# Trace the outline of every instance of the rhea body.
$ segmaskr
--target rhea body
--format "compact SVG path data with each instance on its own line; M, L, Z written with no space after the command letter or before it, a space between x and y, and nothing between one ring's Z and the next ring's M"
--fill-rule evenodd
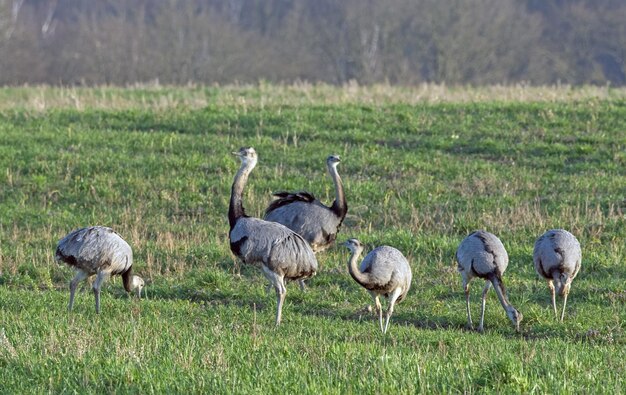
M551 293L551 299L555 315L558 319L555 292L564 297L563 307L560 320L563 321L568 296L573 279L576 277L581 267L582 258L581 247L576 237L569 232L562 229L554 229L546 232L536 240L533 255L534 266L537 273L545 279L546 279Z
M254 148L248 147L233 153L241 159L241 165L235 177L232 185L228 216L230 227L229 237L231 251L244 263L259 267L265 276L275 288L277 299L276 325L280 325L283 306L286 294L285 280L300 280L309 278L316 274L318 265L315 255L309 245L300 235L281 224L247 216L242 203L242 194L250 173L257 164L257 154Z
M336 167L340 162L340 157L336 155L329 155L326 161L328 172L334 184L335 192L335 201L329 206L324 205L310 193L305 191L295 192L278 192L273 195L279 198L273 201L266 210L264 219L268 221L277 222L284 225L302 236L311 246L315 253L325 250L333 244L335 240L340 227L346 215L348 208L344 192L343 184Z
M394 306L405 298L411 286L412 272L409 263L402 253L394 247L382 246L376 248L366 255L359 267L357 262L364 248L358 239L350 239L344 243L351 252L348 264L348 270L353 279L368 291L374 300L379 317L380 330L385 334L388 329L390 318L393 313ZM379 296L383 296L388 299L388 307L384 326L383 327L382 308Z
M76 288L80 282L95 275L95 280L92 286L95 299L96 312L100 314L100 289L105 280L112 275L122 275L124 289L129 293L135 291L139 298L145 281L138 276L132 274L133 256L131 247L122 237L110 228L101 226L93 226L74 230L58 242L55 254L56 261L64 262L76 270L76 274L70 283L70 298L67 310L72 311Z
M462 277L463 286L466 298L466 304L468 327L473 328L470 310L469 287L470 281L476 277L486 280L482 293L481 316L478 331L482 332L484 328L484 316L487 294L492 284L500 302L508 317L514 325L516 330L519 331L519 325L523 318L522 314L513 307L508 301L502 278L509 262L508 255L501 241L493 234L480 229L467 236L460 244L456 253L456 257L458 264L458 270Z

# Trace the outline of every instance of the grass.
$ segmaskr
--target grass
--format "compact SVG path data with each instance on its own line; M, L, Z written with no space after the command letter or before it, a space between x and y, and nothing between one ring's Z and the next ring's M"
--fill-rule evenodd
M48 86L26 87L6 87L0 90L0 110L24 110L43 112L53 109L99 110L126 110L130 109L161 110L174 108L201 109L211 105L235 107L245 110L249 106L258 107L284 105L294 106L362 104L372 106L395 104L420 104L494 102L562 102L599 100L606 101L620 101L626 99L626 89L622 87L600 86L573 86L567 85L545 86L533 86L525 84L472 87L425 84L410 87L394 86L383 84L361 86L354 81L340 88L325 84L312 84L304 82L291 85L273 85L261 82L255 85L200 86L192 84L184 88L147 84L124 87L104 86L97 89L81 87L52 87Z
M626 104L620 90L604 89L604 96L580 94L603 89L542 90L543 97L559 98L536 101L514 89L443 89L445 100L417 100L420 90L386 88L274 87L94 88L0 88L0 380L3 393L80 392L162 393L169 392L254 393L527 392L531 393L624 392L626 296L625 267ZM333 199L332 185L323 167L328 153L341 154L341 167L350 208L338 240L356 236L371 247L387 243L401 249L411 262L415 279L407 299L397 306L387 337L378 333L376 318L367 311L368 295L346 274L347 250L339 246L319 256L321 269L305 294L290 283L281 328L273 328L275 297L264 292L266 281L258 270L238 264L229 251L227 209L230 187L238 163L230 152L244 145L255 146L260 158L244 195L248 214L260 216L273 190L307 189L327 203ZM106 283L101 316L96 316L90 291L78 293L73 314L66 313L70 270L53 262L54 244L72 229L93 224L113 226L134 248L136 271L149 280L149 300L127 299L118 278ZM467 331L463 295L453 253L464 236L480 227L500 236L512 262L504 276L511 303L523 313L522 333L516 335L492 292L488 297L485 334ZM554 320L546 284L535 276L531 257L534 240L548 228L569 228L583 246L583 269L573 284L564 324ZM481 283L472 287L472 309L477 320ZM66 101L68 92L79 92L74 105ZM36 105L32 97L46 97L45 105Z

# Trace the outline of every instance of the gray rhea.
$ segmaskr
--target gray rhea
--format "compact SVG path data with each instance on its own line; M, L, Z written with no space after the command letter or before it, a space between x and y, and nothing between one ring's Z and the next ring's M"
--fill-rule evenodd
M95 298L96 313L100 313L100 289L104 281L112 275L122 275L124 288L128 292L136 291L138 298L141 294L141 290L145 285L143 279L132 274L133 257L131 248L125 240L110 228L101 226L93 226L74 230L58 242L55 255L57 261L64 262L76 270L76 274L70 283L70 297L68 311L72 310L76 288L79 282L95 275L96 279L92 285Z
M567 231L562 229L554 229L546 232L536 240L533 253L533 259L536 272L546 280L551 293L551 299L555 315L558 320L555 292L564 297L563 307L560 320L563 321L568 296L573 279L576 277L581 267L582 256L580 244L574 235Z
M250 173L257 163L257 154L254 148L248 147L232 153L239 157L241 161L241 166L236 175L232 186L228 217L230 226L229 238L231 251L244 263L259 267L276 290L277 300L276 325L281 323L282 308L286 295L285 280L298 280L310 278L316 273L318 266L316 258L310 246L302 237L285 226L281 224L247 216L242 203L242 194Z
M333 181L335 190L335 199L331 206L324 205L309 192L303 191L291 193L287 192L278 192L273 195L279 198L273 201L266 210L264 220L280 223L302 236L311 246L315 253L325 250L333 244L335 240L340 227L346 215L348 207L345 197L342 181L337 170L337 166L341 161L339 155L329 155L326 161L328 171Z
M412 272L408 261L400 251L390 246L380 246L371 251L363 260L359 268L356 263L364 248L358 239L349 239L344 244L351 252L348 264L349 273L358 284L367 289L374 300L379 317L380 328L384 335L388 329L390 318L393 312L394 306L405 298L410 288L412 279ZM381 295L388 298L388 307L384 326L383 327L382 308L379 298Z
M467 319L469 327L473 328L470 310L469 295L469 283L475 276L485 280L485 285L482 293L481 316L478 331L482 332L484 328L484 316L487 293L492 285L501 304L517 332L524 316L514 308L507 299L502 277L508 265L508 255L501 241L494 235L483 230L479 230L472 233L461 242L456 253L456 259L458 263L458 270L462 276L463 286L466 298Z

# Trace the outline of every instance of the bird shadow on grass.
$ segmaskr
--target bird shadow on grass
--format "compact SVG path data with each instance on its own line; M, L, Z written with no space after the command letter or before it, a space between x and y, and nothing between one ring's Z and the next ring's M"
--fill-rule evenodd
M293 298L290 306L291 310L297 310L300 314L325 318L329 318L352 322L370 322L374 325L378 326L378 314L369 306L361 308L347 309L342 307L335 309L330 306L326 306L320 307L319 305L314 307L308 304L306 300L301 300L301 298ZM451 320L447 317L441 316L427 316L423 314L416 315L412 312L401 312L401 308L396 307L391 319L390 325L399 325L410 326L421 329L434 330L448 329L455 330L464 330L464 325L459 323L458 320Z
M208 290L200 290L176 286L168 289L161 288L153 293L156 294L149 299L154 300L183 300L208 306L227 306L250 307L255 305L261 309L267 302L261 297L259 297L255 294L248 295L239 293L235 291L226 291L218 289ZM267 301L274 300L273 296L270 298L268 297Z
M515 331L503 311L498 307L497 322L485 321L485 335L494 334L513 340L538 341L550 339L557 339L570 342L590 342L596 344L626 344L626 338L619 333L613 334L605 328L595 330L587 328L577 331L555 324L551 321L538 321L537 317L528 317L530 322L523 322L519 333ZM213 307L234 307L256 311L258 314L273 318L276 307L276 298L274 292L265 292L264 285L261 292L242 294L236 292L217 290L201 291L185 288L174 289L167 293L163 292L157 299L170 300L175 299L188 301L209 309ZM283 317L287 318L296 314L304 316L326 318L348 322L364 322L372 325L372 328L379 328L377 315L366 308L356 309L337 308L327 305L312 305L307 293L302 295L296 284L292 284L290 294L283 309ZM474 329L467 327L464 311L457 317L434 315L412 311L404 311L396 307L389 326L400 326L432 331L450 331L480 334L476 329L477 322L474 322ZM126 298L122 293L115 297Z
M576 287L575 281L571 288L568 298L566 316L568 311L576 310L577 306L581 304L603 307L612 302L619 302L626 299L626 297L622 296L623 290L613 290L609 288L590 288ZM542 283L522 292L517 292L515 300L523 300L525 305L532 304L545 308L552 308L550 292L546 283ZM562 296L557 295L556 298L558 308L562 307L563 300Z
M506 338L530 341L549 339L558 339L571 342L592 342L596 344L620 344L626 341L620 333L612 333L607 329L599 326L598 329L585 328L577 330L567 326L567 315L576 312L578 301L589 303L590 299L597 300L608 297L610 290L600 290L578 289L571 292L568 304L565 326L557 325L543 317L543 313L529 312L522 323L522 329L520 333L515 332L494 297L488 300L488 309L497 309L497 323L491 318L485 322L486 334L497 334ZM273 289L268 292L266 288L267 284L254 268L242 269L241 276L253 281L249 284L221 287L211 286L206 288L183 285L160 284L149 290L150 300L185 300L207 308L215 306L231 306L243 309L254 310L263 315L273 316L276 308L276 297ZM302 293L295 282L289 282L286 303L282 313L285 318L295 314L353 322L371 322L372 327L377 328L377 313L354 304L353 307L337 306L329 301L314 279L308 284L308 290ZM404 309L404 304L398 304L389 324L434 331L445 330L478 333L475 328L471 329L467 327L464 308L457 315L438 315L418 311L414 308ZM542 309L551 309L550 297L547 287L542 281L522 292L513 292L517 300L524 300L523 305L536 305ZM128 294L117 284L110 284L106 292L114 299L128 299ZM446 302L464 300L463 292L455 290L438 295L437 299ZM480 293L473 295L474 306L479 306ZM92 298L91 290L84 285L82 293L87 293ZM339 288L344 289L345 283L341 282Z
M428 316L425 314L420 314L397 312L395 312L391 319L393 324L416 327L420 329L437 330L450 330L467 331L472 332L473 330L467 327L465 320L451 319L449 317L435 316Z

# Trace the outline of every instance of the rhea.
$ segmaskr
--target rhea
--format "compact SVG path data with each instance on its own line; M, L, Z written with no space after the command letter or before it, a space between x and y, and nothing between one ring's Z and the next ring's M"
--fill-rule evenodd
M518 332L523 315L512 306L507 299L502 277L509 263L508 255L501 241L494 234L481 230L472 233L461 242L456 253L456 257L458 264L458 270L461 275L465 294L468 326L473 328L470 310L469 283L473 278L477 277L485 280L485 285L482 294L481 315L478 329L481 333L484 329L484 317L487 294L492 284L501 305Z
M348 270L353 279L360 285L369 291L375 303L379 318L380 328L384 335L388 329L390 319L395 305L405 298L411 286L412 272L409 263L402 253L394 247L382 246L376 248L366 255L359 268L356 263L364 248L358 239L349 239L344 244L351 252L348 264ZM385 324L383 327L382 308L379 298L381 295L388 299L388 308L386 314Z
M562 229L554 229L546 232L535 241L533 256L534 265L536 272L546 280L551 293L551 299L555 316L558 320L555 292L564 297L562 312L560 320L563 321L568 296L573 279L576 277L581 267L582 256L580 244L574 235L567 231Z
M310 246L300 235L281 224L247 216L243 207L242 198L243 191L251 172L257 163L257 154L254 148L248 147L232 153L238 156L241 161L241 166L236 174L232 185L228 216L230 227L229 237L231 250L243 263L258 266L275 289L277 297L276 326L280 325L282 313L282 309L286 294L285 280L300 280L309 278L316 274L318 266L316 258Z
M330 155L326 160L327 170L334 184L335 192L335 199L331 206L324 205L310 193L305 191L295 192L280 192L273 194L278 198L273 201L266 210L264 220L278 222L299 234L310 244L315 253L325 250L333 244L347 212L348 208L341 178L338 173L337 166L341 161L339 155Z
M124 289L129 293L136 291L138 297L142 296L141 291L145 284L143 279L138 276L132 274L133 256L131 247L122 237L110 228L101 226L93 226L74 230L58 242L55 255L57 261L64 262L75 269L76 274L70 283L70 298L67 310L72 311L76 288L80 282L95 275L95 280L92 286L95 299L96 312L100 314L100 289L105 280L112 275L122 275Z

